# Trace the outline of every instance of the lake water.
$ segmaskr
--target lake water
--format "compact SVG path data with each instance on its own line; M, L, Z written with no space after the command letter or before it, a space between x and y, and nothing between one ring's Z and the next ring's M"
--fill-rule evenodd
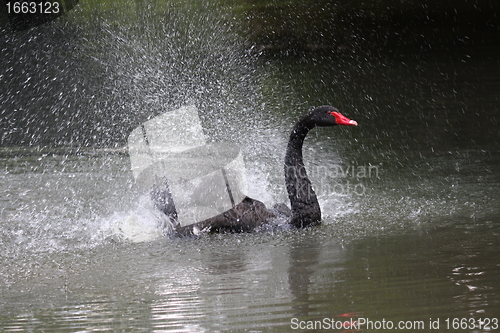
M499 130L500 64L497 45L483 45L452 52L441 50L421 56L402 55L373 58L312 55L301 57L242 59L223 66L228 76L213 71L205 81L193 83L187 78L176 90L206 88L202 91L178 93L171 104L197 103L206 133L214 141L227 141L241 146L245 159L250 195L270 205L287 201L281 165L288 135L297 117L319 104L334 104L359 127L314 129L304 143L304 157L323 212L323 225L307 229L243 234L202 235L198 238L172 239L161 227L164 217L153 209L145 194L136 192L123 139L94 148L67 144L5 145L0 148L0 327L2 331L86 332L93 331L209 332L261 332L378 330L387 332L391 327L424 332L437 331L500 332L500 134ZM162 105L162 98L142 104L134 89L122 99L110 93L113 106ZM154 87L141 97L153 99L163 88ZM107 106L104 93L90 104ZM127 117L130 127L140 124L141 117ZM105 88L120 95L119 85ZM127 126L111 133L128 133ZM139 86L145 82L143 77L136 77ZM160 82L154 71L151 81ZM207 63L209 69L218 65Z

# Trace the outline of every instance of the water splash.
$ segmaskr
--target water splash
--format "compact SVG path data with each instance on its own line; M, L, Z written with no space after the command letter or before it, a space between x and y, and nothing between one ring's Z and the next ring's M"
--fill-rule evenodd
M109 225L109 231L121 241L127 241L135 243L140 242L146 242L153 241L161 237L170 237L173 233L173 225L166 215L155 208L148 195L140 197L135 207L127 212L115 212L110 216L103 219L103 224Z

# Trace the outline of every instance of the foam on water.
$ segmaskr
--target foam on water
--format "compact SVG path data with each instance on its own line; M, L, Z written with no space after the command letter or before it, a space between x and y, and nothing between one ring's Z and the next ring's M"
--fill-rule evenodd
M135 207L127 212L116 212L104 219L109 226L111 233L123 241L138 242L144 242L153 241L161 237L172 235L173 227L166 215L154 208L149 196L145 195L140 197Z

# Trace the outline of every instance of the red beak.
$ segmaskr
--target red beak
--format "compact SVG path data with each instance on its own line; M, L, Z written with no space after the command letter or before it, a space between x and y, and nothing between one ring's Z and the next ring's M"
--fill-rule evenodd
M352 120L337 112L331 112L331 113L336 119L336 121L337 125L356 126L359 124L356 121Z

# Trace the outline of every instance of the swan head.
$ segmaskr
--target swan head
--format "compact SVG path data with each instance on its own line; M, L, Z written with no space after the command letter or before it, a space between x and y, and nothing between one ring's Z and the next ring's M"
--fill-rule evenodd
M320 106L315 109L309 113L309 117L311 122L316 126L324 127L329 126L341 125L352 126L358 126L357 122L346 117L339 112L335 107L329 106Z

